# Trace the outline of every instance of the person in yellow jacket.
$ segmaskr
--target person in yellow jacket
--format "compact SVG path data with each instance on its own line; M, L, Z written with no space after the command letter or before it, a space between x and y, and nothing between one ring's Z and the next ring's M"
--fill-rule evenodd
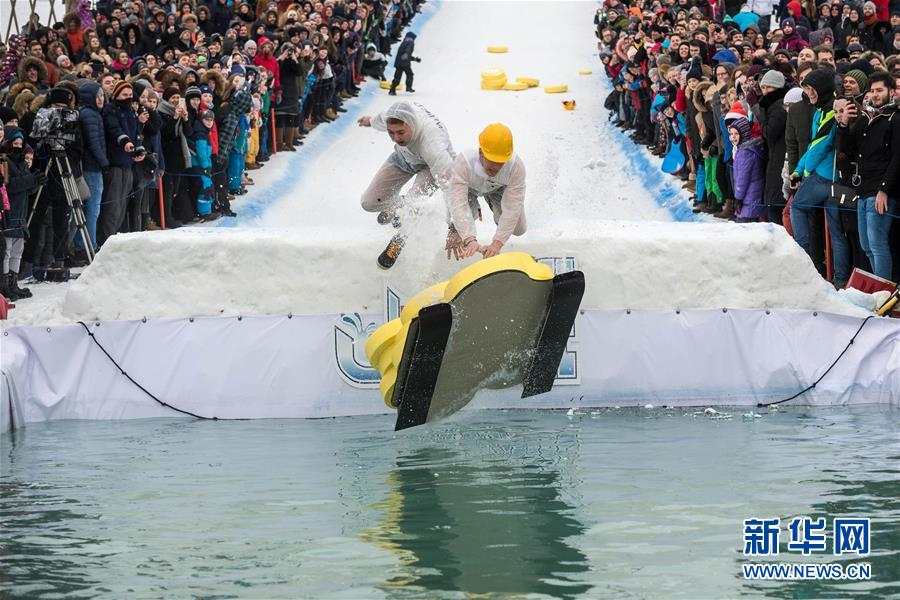
M521 236L527 231L524 204L526 185L526 171L523 161L514 151L512 131L500 122L486 126L479 136L479 146L457 154L449 172L448 194L447 201L453 229L447 243L447 257L454 255L457 260L470 257L479 252L486 258L496 256L512 235ZM478 197L484 198L493 215L497 227L491 243L487 245L479 245L476 234L475 219L480 213Z

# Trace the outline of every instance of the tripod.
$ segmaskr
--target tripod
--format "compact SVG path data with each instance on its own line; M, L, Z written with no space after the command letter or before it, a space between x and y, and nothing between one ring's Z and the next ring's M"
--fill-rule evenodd
M56 173L59 173L64 193L77 229L83 241L88 263L92 262L94 258L94 247L87 228L83 202L74 176L72 172L68 157L64 149L51 149L51 155L44 172L45 177L49 175L51 166L56 166ZM30 227L38 202L46 184L40 187L35 195L27 222L26 227Z

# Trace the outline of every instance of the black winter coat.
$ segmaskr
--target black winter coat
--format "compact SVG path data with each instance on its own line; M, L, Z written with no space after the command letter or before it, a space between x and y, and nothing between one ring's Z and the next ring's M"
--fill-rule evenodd
M135 146L139 145L139 139L141 128L134 111L130 108L124 109L115 104L104 107L103 118L106 135L109 160L110 164L117 167L126 168L132 167L134 163L133 159L124 149L125 145L130 142Z
M861 181L856 188L862 198L875 196L879 191L883 191L893 198L900 196L900 110L894 105L889 105L872 118L864 110L857 120L848 127L838 127L836 143L838 149L847 156L848 160L856 163Z
M34 176L29 170L24 161L24 157L17 159L10 157L7 162L8 172L9 177L6 183L6 189L10 205L9 220L4 225L4 236L11 238L25 238L28 203L28 195L37 188Z
M398 49L394 64L395 68L405 68L410 66L415 57L413 55L415 44L416 35L412 32L408 32Z
M787 89L783 88L764 95L759 102L761 121L762 134L768 149L768 157L765 175L764 203L771 205L783 205L785 201L783 190L782 172L784 165L786 154L785 131L786 133L787 115L783 101Z
M80 117L81 126L84 143L84 150L82 161L83 171L100 172L109 166L103 118L96 104L96 97L100 87L98 83L91 81L81 86L79 93Z

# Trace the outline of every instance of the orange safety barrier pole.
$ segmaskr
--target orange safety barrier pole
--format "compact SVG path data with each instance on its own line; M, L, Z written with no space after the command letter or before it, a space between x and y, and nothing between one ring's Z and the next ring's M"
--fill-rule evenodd
M165 217L164 202L164 196L162 179L161 175L158 179L158 196L160 216L160 228L164 230L166 229Z
M275 117L274 108L270 108L270 120L271 138L273 150L272 153L273 156L277 154L277 147L275 121Z
M825 219L825 249L826 271L826 278L829 282L833 281L833 272L831 250L830 234L827 219L827 213Z

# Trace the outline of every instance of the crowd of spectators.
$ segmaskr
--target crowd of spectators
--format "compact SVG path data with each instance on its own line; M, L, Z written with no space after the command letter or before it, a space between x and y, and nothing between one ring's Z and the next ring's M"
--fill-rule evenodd
M84 265L90 254L83 237L96 249L116 233L172 228L235 214L229 203L254 182L247 172L260 168L274 153L295 151L311 128L339 119L343 103L357 95L366 76L383 81L388 54L424 0L185 0L164 3L160 0L80 0L61 21L45 27L33 15L25 27L0 45L0 191L3 269L0 292L12 300L32 295L17 282L33 275L39 279L66 273L68 267ZM69 202L74 194L83 202L87 236L82 236Z
M663 164L693 195L694 211L740 222L767 221L785 226L811 258L819 271L837 287L845 286L854 266L891 281L900 280L900 206L900 114L900 4L895 0L858 1L838 0L669 0L606 0L594 18L600 56L614 89L605 102L611 120L656 155L665 157Z

